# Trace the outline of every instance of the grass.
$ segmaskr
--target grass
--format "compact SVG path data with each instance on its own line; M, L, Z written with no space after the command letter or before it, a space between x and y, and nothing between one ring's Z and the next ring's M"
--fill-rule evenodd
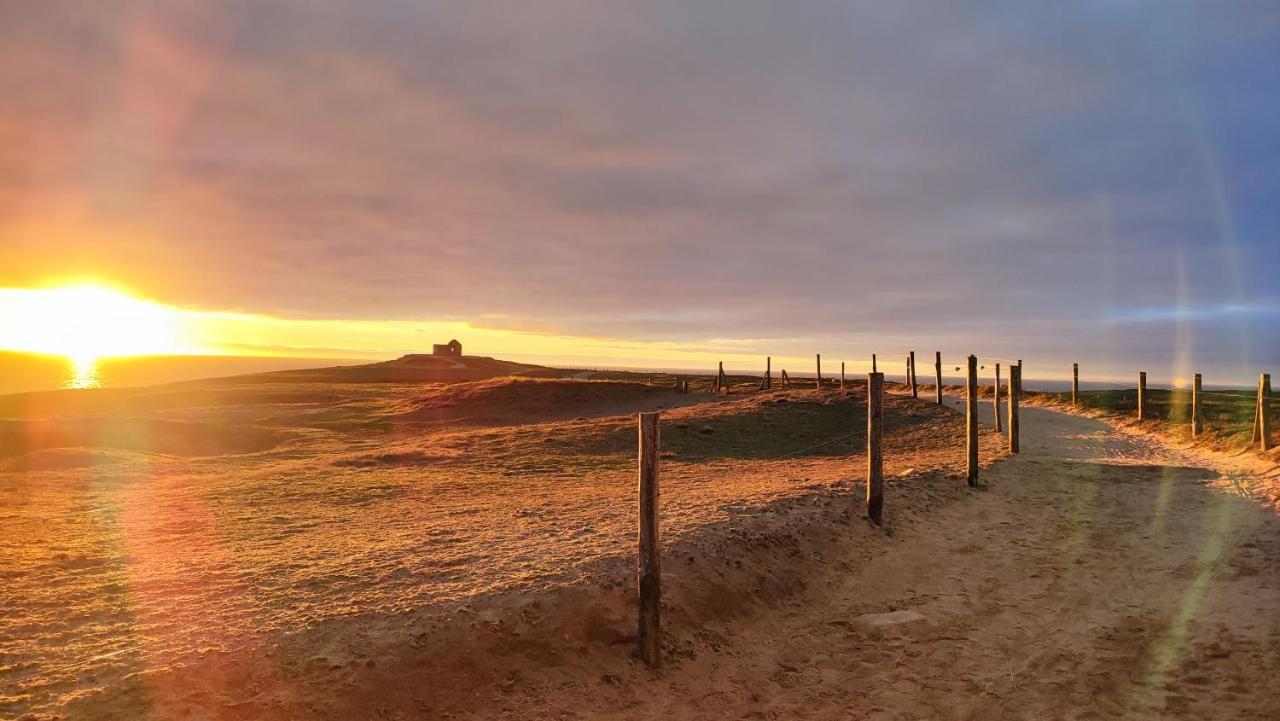
M1240 390L1236 391L1203 391L1201 403L1205 439L1230 448L1244 448L1250 445L1256 406L1256 392ZM1144 425L1180 437L1190 438L1191 412L1191 393L1189 389L1155 389L1147 388ZM1079 406L1086 410L1110 415L1129 416L1136 420L1138 403L1136 389L1085 391L1079 393ZM1029 398L1044 401L1051 405L1071 406L1070 393L1037 393L1027 393Z

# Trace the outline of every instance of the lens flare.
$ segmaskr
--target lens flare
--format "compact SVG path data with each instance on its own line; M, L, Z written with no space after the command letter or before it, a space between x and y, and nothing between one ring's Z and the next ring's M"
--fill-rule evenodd
M43 289L7 289L0 291L0 343L5 349L64 356L70 360L74 368L73 374L84 386L96 384L94 367L97 360L104 357L191 352L181 341L176 310L101 285L76 285Z

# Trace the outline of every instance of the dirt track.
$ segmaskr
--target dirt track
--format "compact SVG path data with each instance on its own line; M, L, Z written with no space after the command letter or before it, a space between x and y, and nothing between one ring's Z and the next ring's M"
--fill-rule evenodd
M1033 407L1024 411L1023 453L984 472L989 488L897 529L869 563L853 563L848 577L721 630L717 652L678 661L651 678L642 670L618 684L557 684L504 710L517 717L628 718L1112 719L1117 718L1275 719L1280 703L1274 671L1280 667L1280 525L1273 513L1237 492L1249 482L1240 468L1220 468L1152 438L1121 433L1097 421ZM856 618L867 610L911 609L926 620L870 632Z

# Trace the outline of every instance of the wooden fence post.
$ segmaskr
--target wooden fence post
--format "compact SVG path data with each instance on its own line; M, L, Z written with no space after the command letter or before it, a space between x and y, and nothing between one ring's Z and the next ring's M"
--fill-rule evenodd
M845 391L845 363L844 361L841 362L840 379L839 389L843 394Z
M815 387L819 390L821 389L822 380L821 367L821 358L820 354L816 354L816 383Z
M780 374L781 384L783 388L787 388L789 385L789 377L785 369L781 369Z
M877 363L876 354L872 354L871 359L872 357L872 372L877 372Z
M977 408L977 356L969 355L967 361L968 369L967 380L966 416L967 444L967 481L969 486L974 487L978 486L978 431Z
M765 376L762 382L761 389L763 390L767 390L771 388L771 357L766 357L766 367Z
M1267 451L1270 446L1270 397L1271 393L1270 380L1270 374L1260 374L1257 393L1252 442L1257 443L1260 450Z
M935 358L936 402L939 405L943 405L943 380L941 355L940 351L935 351Z
M1008 394L1009 432L1009 451L1016 454L1020 452L1020 437L1019 404L1021 391L1022 365L1009 367L1010 372Z
M1192 438L1198 438L1200 433L1204 433L1204 417L1201 413L1201 380L1198 373L1192 377Z
M993 407L994 412L995 424L997 431L1003 432L1003 423L1000 411L1000 389L1001 375L1000 373L1001 367L1000 363L995 363L995 375Z
M1270 378L1270 374L1262 374L1263 384L1263 395L1260 410L1260 432L1261 450L1265 451L1270 448L1270 404L1272 392Z
M1079 380L1079 372L1078 363L1073 363L1073 373L1071 397L1072 407L1078 407Z
M1145 371L1141 371L1139 375L1137 394L1137 408L1138 420L1141 421L1145 419L1145 409L1146 381L1147 375Z
M639 598L638 633L640 655L645 664L654 668L660 667L660 603L661 591L658 514L659 506L659 486L658 465L660 441L659 434L659 413L639 413L638 419L639 441L639 477L638 482L639 504L639 549L637 569L637 578Z
M918 398L918 391L914 351L909 351L908 360L909 382L911 393L913 398Z
M867 509L867 517L878 526L882 524L883 494L883 458L882 449L883 427L883 373L872 372L868 374L867 429L867 453L868 463L866 497Z

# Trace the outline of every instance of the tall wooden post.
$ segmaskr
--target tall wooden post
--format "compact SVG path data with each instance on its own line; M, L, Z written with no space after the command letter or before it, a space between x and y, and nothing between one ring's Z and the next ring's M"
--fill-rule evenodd
M1003 432L1003 422L1000 409L1001 364L995 363L995 378L993 398L993 404L995 424L997 431Z
M1071 397L1072 407L1078 407L1079 382L1079 370L1078 363L1073 363L1073 373Z
M771 357L766 357L766 366L765 375L761 387L762 390L767 390L771 388Z
M877 361L876 354L872 354L871 359L872 357L872 372L877 372Z
M815 387L820 390L822 382L821 365L821 358L820 354L816 354L816 380Z
M1019 404L1022 387L1022 365L1009 367L1010 372L1008 394L1009 432L1008 430L1009 451L1016 454L1020 452L1020 437Z
M845 363L843 360L841 363L840 377L840 381L839 388L842 393L845 391Z
M1262 374L1263 384L1263 392L1260 410L1260 447L1264 452L1270 448L1270 419L1271 415L1270 406L1272 388L1271 390L1270 374Z
M935 358L936 404L943 405L943 381L941 355L940 351L935 351Z
M659 434L659 413L640 413L638 419L639 441L639 547L637 573L639 600L638 629L639 651L643 662L654 669L660 666L660 601L661 591L658 512L659 508L659 484L658 465L660 441Z
M1203 433L1202 398L1202 377L1200 373L1195 373L1193 379L1191 401L1191 419L1192 433L1193 439Z
M967 449L967 481L969 486L978 486L978 440L977 399L978 390L977 377L977 356L970 355L967 360L968 365L966 411Z
M868 462L866 497L868 518L879 526L882 522L883 496L883 457L882 450L883 428L883 373L871 372L868 376L867 454Z
M1139 372L1139 379L1137 393L1137 412L1139 421L1145 420L1146 381L1147 375L1145 371Z
M1265 451L1270 448L1270 397L1271 393L1270 380L1270 374L1260 374L1256 400L1252 442L1256 443L1261 450Z
M910 390L913 398L918 398L918 391L914 351L910 351L908 355L908 369Z

